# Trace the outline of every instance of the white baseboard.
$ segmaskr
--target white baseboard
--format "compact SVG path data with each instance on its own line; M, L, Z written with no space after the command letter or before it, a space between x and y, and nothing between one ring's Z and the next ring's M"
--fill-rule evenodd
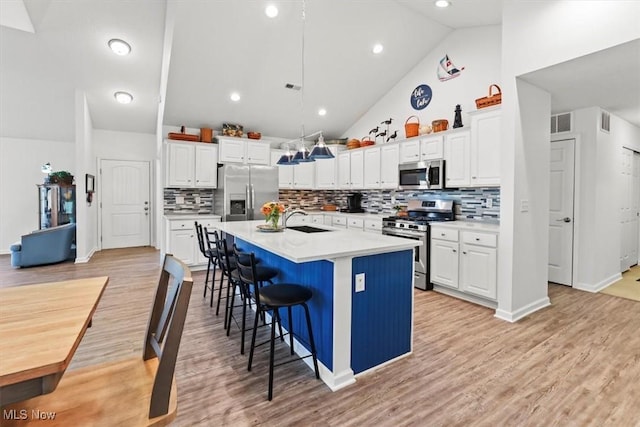
M551 305L550 299L547 296L531 303L515 311L511 312L498 308L494 316L497 318L513 323L525 317L534 312Z
M75 259L75 263L77 264L82 263L87 263L93 255L97 250L97 247L94 247L86 257L78 257Z
M621 273L617 273L599 282L594 284L582 283L577 283L573 285L573 288L576 289L589 292L596 293L609 286L622 278Z

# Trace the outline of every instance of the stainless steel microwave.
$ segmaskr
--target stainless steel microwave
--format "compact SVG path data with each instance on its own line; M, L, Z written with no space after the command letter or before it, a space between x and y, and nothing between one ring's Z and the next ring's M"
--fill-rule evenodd
M445 161L441 159L411 163L399 164L399 189L443 189L445 177Z

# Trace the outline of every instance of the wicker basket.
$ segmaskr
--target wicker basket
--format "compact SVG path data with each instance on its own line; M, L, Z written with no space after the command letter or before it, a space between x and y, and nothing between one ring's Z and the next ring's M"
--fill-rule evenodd
M448 120L444 119L438 119L440 120L436 120L432 121L432 129L434 133L445 131L448 129Z
M372 145L376 144L375 143L375 141L371 140L372 139L368 136L366 136L361 140L360 145L360 147L364 147Z
M405 124L405 128L406 138L408 138L418 136L419 132L419 125L420 127L419 118L416 116L411 116L406 120ZM409 121L413 118L418 122L413 122L409 123Z
M500 87L496 84L492 84L489 88L489 96L481 98L475 100L477 108L478 109L484 108L496 105L501 104L501 91ZM493 94L493 89L495 87L498 93Z

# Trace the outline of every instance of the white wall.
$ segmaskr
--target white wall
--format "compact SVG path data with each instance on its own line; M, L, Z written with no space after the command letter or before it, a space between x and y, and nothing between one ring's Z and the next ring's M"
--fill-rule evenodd
M574 111L574 132L579 134L580 156L577 160L580 174L576 189L579 193L577 211L580 219L575 232L579 242L577 266L577 276L573 287L593 291L600 290L620 277L619 251L621 246L620 217L621 197L625 197L619 191L622 187L620 169L623 146L640 152L640 129L617 116L611 115L611 132L606 133L599 130L601 108L592 107Z
M527 2L515 0L503 0L502 48L503 120L501 156L502 168L500 247L498 265L499 311L500 317L515 320L545 305L544 299L536 299L540 291L546 290L547 270L546 265L535 270L527 267L533 258L539 264L539 257L534 251L548 251L548 212L543 212L539 207L548 205L548 159L543 165L544 155L534 148L545 142L541 131L535 126L543 126L548 134L550 106L533 110L522 107L541 102L540 92L530 90L519 91L524 86L516 82L517 76L632 40L640 36L640 28L637 24L640 10L640 2L608 1L572 1L568 0ZM520 212L521 200L528 200L532 213ZM542 216L535 221L523 218L535 213Z
M495 83L500 84L501 26L486 26L458 30L451 33L361 118L344 133L342 137L359 138L367 136L369 131L390 117L394 119L389 131L398 130L398 140L405 138L404 123L409 116L416 115L420 119L421 125L428 124L437 119L448 119L450 128L453 124L455 106L460 103L463 113L463 124L468 127L469 123L467 112L476 110L475 99L487 96L490 84ZM436 73L439 62L446 53L456 66L465 68L457 78L440 83ZM422 110L414 110L410 103L410 94L420 84L428 84L434 93L429 105ZM366 73L366 68L361 71Z
M97 208L95 204L89 205L86 200L85 174L96 175L95 163L93 159L93 146L92 137L93 127L90 112L84 92L77 90L76 94L75 129L76 136L75 153L78 174L76 178L76 204L77 208L76 249L76 262L87 262L97 249Z
M124 160L147 161L150 163L150 186L151 206L157 210L162 210L162 206L158 207L156 195L157 182L155 178L156 175L154 169L156 165L156 136L153 134L100 130L96 129L93 133L93 143L95 157L92 160L95 167L99 167L100 160ZM99 206L101 194L99 187L99 181L96 185L96 192L94 200L94 205ZM157 241L156 234L157 227L151 225L151 243L152 245ZM101 180L99 173L96 175L98 180Z
M10 245L20 240L20 236L38 229L38 191L36 185L43 183L45 175L41 171L41 166L50 161L54 171L67 170L76 176L76 184L80 183L75 166L75 146L73 141L57 141L24 139L0 137L0 253L4 254L9 253Z

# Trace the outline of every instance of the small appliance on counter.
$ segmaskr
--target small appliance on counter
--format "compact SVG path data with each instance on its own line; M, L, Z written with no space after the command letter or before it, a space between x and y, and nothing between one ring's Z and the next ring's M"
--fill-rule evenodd
M364 196L360 193L352 193L347 196L347 209L341 209L342 212L353 213L361 213L365 211L361 206L362 196Z

